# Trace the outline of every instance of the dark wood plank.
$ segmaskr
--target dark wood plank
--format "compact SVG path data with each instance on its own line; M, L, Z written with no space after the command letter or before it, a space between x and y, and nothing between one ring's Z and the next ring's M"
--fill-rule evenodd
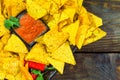
M93 4L85 2L87 3L83 5L87 8L87 10L97 15L103 19L103 21L104 25L100 27L103 29L103 30L107 32L107 36L102 39L98 41L83 47L81 50L77 50L76 52L120 52L120 11L119 11L120 9L119 7L119 10L115 10L111 8L107 8L102 5L98 4Z
M65 68L64 73L65 74L61 75L58 73L51 79L53 80L115 80L115 78L114 74L115 70L113 70L112 65L111 66L108 54L103 54L95 53L97 54L89 53L80 53L78 54L74 54L75 56L75 60L76 58L77 64L74 66L73 66L66 64Z

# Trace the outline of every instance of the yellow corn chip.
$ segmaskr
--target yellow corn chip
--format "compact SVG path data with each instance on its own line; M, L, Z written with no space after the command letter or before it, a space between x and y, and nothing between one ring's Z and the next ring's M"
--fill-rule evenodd
M69 0L61 0L61 6L62 6Z
M47 14L47 11L38 4L35 2L31 0L27 0L27 4L26 2L27 6L26 4L27 8L28 14L32 16L33 18L37 19L41 18Z
M50 30L56 28L57 31L58 29L57 23L59 23L54 19L49 22L47 23L49 24L47 24L50 29Z
M27 53L28 51L24 43L14 34L12 34L8 41L7 45L4 47L5 50L18 53Z
M68 16L69 16L69 17L71 21L72 23L73 21L73 19L76 12L76 9L74 8L66 8L62 11Z
M62 32L58 32L58 31L54 29L52 30L51 30L44 35L43 40L44 43L42 44L46 44L45 45L47 48L48 53L49 52L53 52L55 50L60 46L68 39L69 35L66 33Z
M2 70L0 70L0 80L4 80L6 75L6 72Z
M75 21L76 22L69 24L71 25L66 26L61 30L64 32L65 32L69 33L70 37L69 38L70 43L73 45L75 45L75 41L77 32L79 25L79 20Z
M8 16L14 16L15 17L16 16L21 12L26 9L26 5L24 1L25 0L14 0L10 1L9 5L10 3L10 9L9 7L10 11L9 9L10 13L9 11L10 15ZM13 3L14 3L14 4L13 5Z
M0 51L4 49L3 48L4 44L3 45L2 41L0 41Z
M1 16L2 8L2 1L0 0L0 14Z
M50 64L57 69L60 74L63 74L64 68L65 63L51 58L49 56L47 59Z
M0 37L1 37L6 34L10 32L11 31L7 30L4 26L4 22L5 18L4 19L3 15L0 15Z
M58 5L53 1L51 1L50 11L49 14L52 15L59 12L58 9L59 11L60 6Z
M89 26L87 25L81 25L78 30L76 38L76 45L80 50L82 46L86 37L87 32L89 28Z
M74 57L69 44L70 43L66 42L65 43L58 48L58 49L51 53L51 57L57 60L61 60L60 61L68 63L74 65L76 64Z
M26 80L25 75L23 75L21 71L15 76L15 80Z
M32 61L40 63L47 64L48 66L48 63L46 59L47 58L47 54L45 50L45 47L41 44L35 44L27 55L26 54L25 60L30 61Z
M18 58L17 58L5 57L7 58L2 58L3 62L3 67L2 65L3 69L4 70L8 73L9 73L14 76L19 72L19 62Z
M5 79L10 80L15 80L15 77L12 75L8 73L7 72Z
M94 31L93 31L92 35L88 38L85 40L83 45L86 45L96 41L100 39L106 35L106 32L105 32L99 28L98 28Z
M1 40L3 44L7 44L9 37L10 39L10 35L11 34L7 33L5 34L4 34L2 38L1 39Z
M3 4L5 8L4 9L4 16L5 14L7 18L11 16L15 16L14 17L18 15L19 13L26 9L26 6L24 0L10 0L12 1L8 0L4 0ZM7 12L7 16L6 14Z
M69 16L63 11L60 16L60 18L58 22L60 22L69 18Z
M101 18L89 12L90 13L88 13L90 17L93 17L89 19L93 20L97 28L98 27L102 25L103 25L102 20Z
M27 80L33 80L33 79L31 75L27 69L23 66L20 66L20 69L22 73L26 79Z

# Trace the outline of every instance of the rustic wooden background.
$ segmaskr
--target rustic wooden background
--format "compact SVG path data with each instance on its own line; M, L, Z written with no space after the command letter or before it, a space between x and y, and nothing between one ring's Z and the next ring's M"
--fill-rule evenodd
M76 50L74 54L75 56L76 62L77 60L77 64L76 66L72 66L67 64L65 67L64 73L65 74L61 75L58 73L51 79L54 80L120 80L119 78L119 74L116 75L116 66L114 66L116 63L115 59L117 59L119 61L119 55L118 55L120 52L120 0L84 0L84 4L83 4L87 9L89 11L97 15L103 19L103 21L104 25L100 27L107 32L107 36L102 39L98 41L83 47L81 50ZM117 58L115 57L110 58L111 55L113 55L111 56L117 55ZM113 60L113 63L110 61ZM119 63L116 65L119 66ZM108 56L109 54L110 56Z

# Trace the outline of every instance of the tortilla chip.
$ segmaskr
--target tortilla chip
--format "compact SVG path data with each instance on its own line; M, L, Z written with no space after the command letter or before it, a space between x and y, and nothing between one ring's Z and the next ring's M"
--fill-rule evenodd
M4 23L5 17L4 19L3 15L0 15L0 37L1 37L6 34L10 32L9 30L5 28Z
M60 16L60 18L58 22L58 23L69 18L69 16L63 11Z
M47 59L50 64L57 69L60 74L63 74L64 68L65 63L51 58L49 56Z
M43 8L37 3L36 2L31 0L27 0L27 4L26 2L27 6L26 4L27 8L27 11L29 15L36 19L37 19L41 18L47 14L47 11Z
M9 39L7 45L3 48L7 51L9 51L17 53L27 53L28 52L27 48L23 42L18 38L19 37L14 34L13 33Z
M96 41L102 38L106 35L106 32L105 32L99 28L97 28L92 34L90 37L85 40L83 45L86 45Z
M3 45L2 41L0 41L0 51L4 49L3 48L4 44Z
M3 62L3 67L2 65L3 69L4 70L8 73L15 76L19 71L19 62L18 58L14 58L6 57L7 58L2 58Z
M43 8L46 9L47 12L51 11L50 10L51 5L51 1L49 0L34 0L34 2L35 2Z
M43 40L44 43L43 43L46 47L48 52L52 52L58 48L60 46L68 39L69 35L66 33L62 32L58 32L58 31L54 29L49 31L44 35Z
M0 0L0 16L2 12L2 1Z
M56 28L57 31L58 27L57 24L58 22L54 19L52 19L52 20L47 23L49 24L47 24L50 29L50 30Z
M37 44L39 43L35 44L27 55L26 54L25 60L30 61L32 61L40 63L47 64L48 65L49 64L46 59L47 57L47 53L44 46L41 44Z
M76 64L74 57L69 44L70 43L66 42L65 43L58 48L58 49L51 53L51 57L57 60L68 63L74 65Z
M15 80L15 77L12 75L8 73L7 72L5 79L10 80Z
M0 80L4 80L5 76L6 76L6 72L2 70L0 70Z
M61 6L62 6L69 0L61 0Z
M5 6L4 11L5 12L9 15L6 15L7 18L11 16L15 16L14 17L16 16L21 12L26 9L26 5L24 1L25 0L14 0L8 1L10 0L4 0L3 4L4 2L4 8ZM14 3L14 4L13 5L13 3ZM5 15L5 14L4 13L4 15Z
M23 76L27 79L25 80L33 80L32 76L31 75L27 69L23 66L20 66L20 69L23 75L21 76Z
M10 16L14 16L15 17L16 16L21 12L26 9L26 2L25 4L24 0L14 0L10 1L11 4L10 5L11 11L10 9L11 13ZM13 3L14 3L14 4L13 5Z
M93 17L89 19L93 20L97 28L98 27L102 25L103 25L102 20L101 18L89 12L90 13L88 13L90 17Z
M54 1L51 1L50 11L49 14L52 15L56 13L58 13L58 11L60 7L61 6L57 5Z
M73 19L76 12L76 9L74 8L65 8L63 11L66 15L67 13L67 17L68 15L72 23L73 21Z
M75 45L75 41L77 33L77 32L79 25L79 20L75 21L76 22L69 24L71 25L66 26L61 30L64 32L65 32L69 33L70 37L69 38L70 43L73 45Z
M87 25L81 25L78 30L76 38L76 47L77 45L78 49L81 49L82 46L86 37L87 32L89 28L89 26Z
M15 80L26 80L25 76L23 75L21 71L15 76Z
M4 45L7 44L9 37L10 39L10 35L11 34L7 33L5 34L4 34L2 38L1 39L1 40Z

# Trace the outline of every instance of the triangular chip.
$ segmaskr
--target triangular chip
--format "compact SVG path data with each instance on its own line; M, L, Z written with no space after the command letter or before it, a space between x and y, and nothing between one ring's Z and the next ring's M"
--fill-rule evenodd
M103 25L102 20L101 18L89 12L89 16L93 18L89 18L93 20L97 28L98 27L100 26Z
M23 42L21 41L19 37L18 37L14 34L12 34L8 41L7 45L4 47L5 50L17 53L27 53L28 52L27 48Z
M49 56L47 59L50 64L57 69L60 74L63 74L64 68L65 63L51 58Z
M86 45L96 41L102 38L106 35L106 32L105 32L99 28L95 29L97 30L94 30L91 36L85 40L83 45Z
M11 11L10 9L9 12L10 15L8 16L14 16L15 17L16 16L21 12L26 9L26 5L24 1L25 0L11 0L9 4L10 4ZM14 4L13 5L13 3L14 3Z
M78 29L78 30L76 38L76 45L80 50L82 46L86 37L87 32L89 28L89 26L87 25L81 25Z
M29 15L36 19L38 19L46 15L47 13L47 11L38 4L32 0L27 0L27 10Z
M76 22L69 24L71 25L66 26L61 30L64 32L65 32L69 33L70 37L69 38L70 43L73 45L75 45L75 41L77 32L79 25L79 20L75 21Z
M9 30L5 28L4 23L5 17L4 19L3 15L0 15L0 37L1 37L6 34L10 32Z
M68 39L69 35L68 34L63 32L59 32L55 29L51 30L44 35L43 40L44 43L42 44L46 44L45 45L47 48L48 53L49 52L53 52L54 51L60 46Z
M76 9L74 8L65 8L63 11L64 13L68 15L71 21L72 23L73 21L73 19L76 12Z
M45 47L41 44L37 44L39 43L35 44L27 55L26 54L25 60L30 61L38 62L39 63L48 64L47 59L46 61L47 55L47 54L45 50Z
M61 60L60 61L68 63L74 65L76 64L73 53L72 52L70 46L68 42L66 42L62 45L56 50L52 53L51 52L51 57L57 60Z
M2 8L2 1L0 0L0 14L1 16Z
M62 12L61 13L59 21L60 22L69 18L69 17L64 11Z

